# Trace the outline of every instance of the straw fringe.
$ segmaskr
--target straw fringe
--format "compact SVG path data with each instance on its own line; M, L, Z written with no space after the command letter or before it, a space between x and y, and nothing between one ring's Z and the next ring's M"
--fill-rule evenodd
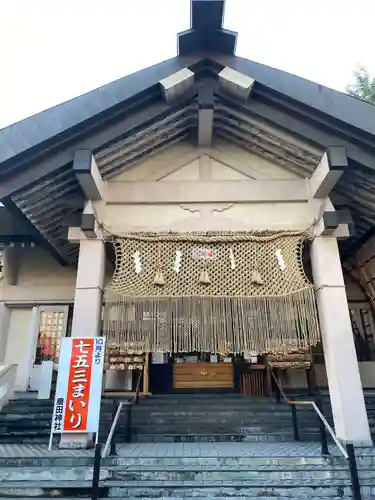
M104 318L104 332L110 344L126 345L143 352L154 352L160 350L167 352L189 352L196 351L216 353L239 353L253 351L259 353L286 353L294 349L304 349L319 342L319 332L315 304L314 290L310 287L284 297L203 297L199 296L160 298L127 297L114 293L107 295Z

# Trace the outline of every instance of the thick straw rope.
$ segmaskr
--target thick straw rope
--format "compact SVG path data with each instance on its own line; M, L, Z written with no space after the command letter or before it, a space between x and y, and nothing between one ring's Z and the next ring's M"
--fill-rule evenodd
M291 349L306 348L320 340L315 305L314 289L304 274L301 257L302 245L307 233L287 232L269 233L191 233L187 234L175 233L159 234L143 233L129 234L115 240L116 268L111 282L105 291L105 308L104 329L109 341L118 345L130 345L136 350L147 351L192 352L190 351L237 353L248 351L264 352L287 352ZM196 259L196 254L200 255L212 252L212 259ZM178 272L175 266L177 253L181 256Z

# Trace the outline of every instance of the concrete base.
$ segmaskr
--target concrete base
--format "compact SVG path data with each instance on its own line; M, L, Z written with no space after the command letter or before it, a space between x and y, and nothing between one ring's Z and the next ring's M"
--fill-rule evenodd
M92 449L95 445L92 433L79 433L75 434L65 434L61 435L59 446L60 449Z

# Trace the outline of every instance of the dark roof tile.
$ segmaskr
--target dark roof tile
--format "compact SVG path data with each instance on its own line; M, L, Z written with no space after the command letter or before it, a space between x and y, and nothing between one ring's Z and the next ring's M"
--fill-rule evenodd
M175 57L127 76L37 114L0 130L0 163L67 130L111 107L132 97L155 84L160 80L181 69L197 58L191 57L187 58Z
M375 106L372 104L347 94L332 89L298 76L252 61L236 56L229 56L221 55L217 58L222 64L227 65L240 72L249 76L260 83L288 97L298 101L356 128L369 133L375 136Z

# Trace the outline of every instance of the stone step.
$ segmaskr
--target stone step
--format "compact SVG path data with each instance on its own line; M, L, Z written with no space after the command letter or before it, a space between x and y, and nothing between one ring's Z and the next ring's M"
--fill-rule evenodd
M202 419L215 421L220 420L228 420L240 422L243 421L260 421L272 422L285 421L287 422L291 420L291 412L281 414L268 412L242 412L218 411L213 412L198 410L200 411L170 412L155 411L147 412L139 412L133 409L132 416L138 420L146 422L152 422L160 420L172 421L175 420L188 419L193 421ZM20 422L37 423L42 422L50 424L52 412L45 414L4 414L0 415L0 425L9 425ZM304 414L297 412L297 418L304 422L314 421L318 418L315 413ZM104 423L112 422L112 414L102 414L100 420ZM120 419L126 419L126 411L124 410L120 415ZM332 416L325 414L326 418L333 422ZM370 423L375 423L375 419L370 419Z
M328 482L332 479L350 479L349 468L329 468L315 467L285 468L281 467L252 469L246 466L236 470L232 467L211 468L205 467L189 467L179 468L175 466L167 470L158 466L146 467L133 466L125 469L121 467L102 467L101 472L101 480L112 479L118 481L171 481L175 482L182 481L215 481L219 483L223 481L251 481L260 482L292 480L302 483L306 480L323 480ZM0 472L0 482L10 481L83 481L92 479L93 472L92 467L76 467L72 470L61 467L46 469L39 467L25 468L8 468ZM375 480L375 472L373 468L359 470L360 480Z
M132 433L132 442L137 443L162 443L217 442L240 442L244 441L249 442L294 442L293 432L254 432L250 433L233 431L226 429L221 432L214 432L209 429L198 433L179 432L171 433L166 432L160 433L156 433L151 431L140 433L136 431ZM17 435L0 435L0 444L47 444L49 439L49 432L47 429L44 434L38 433L20 433ZM305 432L301 433L301 439L305 442L320 442L320 436L318 431L314 432ZM125 443L125 432L119 432L116 437L116 444ZM107 437L102 434L103 439Z
M6 435L18 437L19 436L42 436L49 435L50 431L50 427L47 428L31 429L26 428L18 430L11 431Z
M161 434L151 433L149 434L137 434L132 436L132 441L137 443L159 443L196 442L240 442L244 441L245 437L243 434L233 433L227 433L214 434L210 433L200 434Z
M261 401L254 401L250 398L246 398L229 401L228 400L212 399L208 397L200 399L194 398L184 400L172 399L163 401L155 399L152 395L151 397L139 400L139 406L157 406L161 407L190 405L190 404L194 405L209 404L215 406L219 406L223 404L228 406L259 407L259 408L266 407L270 407L275 408L280 407L285 408L289 406L283 399L280 403L266 398ZM331 403L327 400L326 402L322 402L323 407L329 407Z
M272 497L301 498L314 496L319 497L350 497L352 491L348 480L330 480L328 484L322 484L322 480L305 480L301 484L286 480L282 482L276 481L269 481L265 484L260 484L253 481L223 481L219 485L217 481L191 482L140 481L134 482L118 481L101 481L102 496L116 497L123 498L158 498L169 497L184 498L195 497L203 494L203 498L232 497L247 498ZM37 497L64 496L64 492L69 492L69 498L75 497L74 493L87 495L90 491L91 481L61 481L57 484L52 485L48 482L39 482L34 486L28 481L5 483L0 484L0 498L14 498L28 496ZM362 489L365 495L375 494L375 482L364 482Z
M160 434L167 433L171 434L176 433L184 434L195 433L199 434L202 431L207 432L218 433L233 432L246 434L257 433L266 433L276 434L291 433L293 428L291 422L287 425L279 425L274 424L270 425L248 425L222 424L218 425L202 422L192 425L182 422L181 425L177 424L173 425L164 424L154 425L141 425L137 422L132 425L132 432L140 434L145 433L156 433ZM305 425L299 429L300 434L319 433L320 429L318 425L314 426L305 426ZM119 432L126 432L126 425L120 425L115 430Z
M152 409L148 410L147 412L138 408L135 411L133 408L133 414L138 418L143 414L152 417L158 417L171 416L184 417L194 416L203 418L207 416L215 417L215 415L225 417L229 417L235 414L247 415L253 417L270 417L270 414L276 418L290 418L291 412L290 407L287 412L273 411L270 410L266 411L254 411L253 409L247 410L235 410L237 409L223 410L223 407L214 410L200 407L201 408L194 409L190 407L189 409L182 410L158 409L160 410ZM309 410L310 415L314 417L315 413L314 410ZM309 414L302 412L298 412L298 415L304 416ZM332 416L329 413L328 416Z
M316 467L323 468L330 467L331 463L336 464L335 457L326 458L318 455L302 457L296 456L265 457L261 456L183 456L179 455L167 456L140 456L135 457L130 455L122 457L106 457L102 462L102 467L118 467L122 468L131 467L161 467L165 469L176 467L211 467L209 468L234 467L263 468L268 467ZM69 456L59 455L57 456L42 457L40 456L12 458L0 457L0 467L65 467L73 465L77 467L93 466L93 456ZM343 467L342 461L337 463L337 465Z
M228 500L229 497L232 500L242 500L245 498L242 496L231 495L230 497L226 496L195 496L197 495L191 496L188 495L183 498L198 500L212 500L213 498L216 500ZM308 500L351 500L353 499L352 495L348 496L313 496L309 495ZM142 500L155 500L155 497L159 500L180 500L182 497L158 496L159 497L152 496L148 497L142 497ZM276 497L272 496L263 497L265 496L256 496L257 500L289 500L291 497L280 496ZM60 500L75 500L75 497L56 497ZM30 497L14 497L18 500L30 500ZM373 500L373 497L366 496L362 496L362 500ZM125 497L111 497L111 500L118 500ZM126 497L130 500L135 500L136 497ZM78 498L86 498L81 496ZM87 498L90 498L88 495ZM136 499L139 500L139 497Z
M258 425L263 424L269 426L288 426L292 423L292 418L291 414L284 418L276 419L270 414L265 418L243 415L224 416L218 415L205 416L204 418L196 415L186 416L171 416L167 415L156 417L145 416L141 417L134 413L132 419L140 425L172 425L179 425L183 422L187 425L198 425L203 422L207 424L218 425ZM51 415L47 418L38 418L34 419L21 417L9 419L0 419L0 432L6 431L7 429L49 427L51 422ZM314 426L318 425L318 417L314 415L308 418L297 415L298 421L305 426ZM101 417L100 420L101 427L110 426L113 420L112 417L105 418ZM120 425L126 423L128 415L124 414L120 416ZM333 423L332 417L327 417L328 422Z
M259 427L265 429L280 429L287 430L291 428L292 424L292 419L284 421L278 423L274 421L263 421L262 419L250 420L239 420L239 421L227 419L208 420L204 419L189 420L185 419L175 420L167 420L157 419L148 421L144 421L137 419L132 419L132 426L138 428L149 428L153 429L157 428L161 429L172 428L193 428L205 426L206 427L228 427L233 428L237 427L250 428L254 428ZM300 421L298 422L300 430L311 428L314 429L319 429L319 422L315 419L311 421ZM110 421L106 423L101 422L101 429L109 428L112 422ZM117 428L126 427L126 421L120 421ZM7 427L16 429L17 427Z
M49 440L49 436L48 435L43 437L37 436L30 436L26 437L22 436L10 436L4 435L6 436L0 436L0 444L48 444Z
M209 442L290 442L294 441L292 431L290 434L282 433L255 433L251 434L237 433L232 432L228 433L218 433L216 434L209 432L197 434L186 433L188 434L177 433L173 434L163 433L158 434L154 432L155 433L133 434L132 437L132 441L136 443L153 443L168 442L168 443ZM308 441L319 442L319 433L304 433L304 441Z
M203 482L209 481L219 483L237 481L261 483L267 484L271 481L294 481L295 485L299 484L303 485L306 481L320 480L328 484L333 480L350 480L349 470L345 469L329 470L320 469L290 470L285 469L281 470L276 469L262 470L258 469L252 470L246 469L236 470L230 469L226 470L222 469L211 470L194 468L190 469L172 469L168 471L161 469L145 470L126 470L120 469L116 470L103 468L100 474L100 481L111 480L133 482L163 481L182 482L190 481ZM29 481L31 485L41 481L46 482L50 481L58 485L58 481L91 481L93 474L92 467L67 469L61 467L47 470L40 468L34 468L30 469L24 468L13 469L9 468L5 471L0 472L0 485L6 482L12 483L22 481ZM372 468L360 471L359 475L361 484L367 480L372 480L375 486L375 472Z

